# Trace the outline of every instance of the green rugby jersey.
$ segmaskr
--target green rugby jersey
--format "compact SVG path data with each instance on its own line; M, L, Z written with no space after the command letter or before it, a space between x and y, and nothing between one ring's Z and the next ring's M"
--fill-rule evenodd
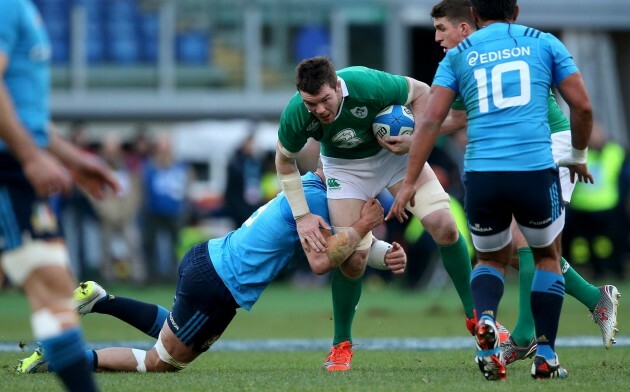
M570 121L566 117L561 109L557 103L554 94L550 91L548 98L548 120L550 131L552 134L557 132L570 130ZM451 106L451 109L456 110L466 110L463 100L461 96L457 96Z
M570 121L566 117L557 103L554 94L550 91L548 99L548 119L550 130L552 134L557 132L570 130Z
M298 92L293 96L281 115L278 136L281 143L289 151L295 153L300 151L310 137L320 142L321 154L328 157L348 159L359 159L373 156L382 149L373 134L372 124L376 114L386 107L393 104L406 104L409 88L407 80L404 76L396 75L364 67L350 67L337 71L338 76L341 80L343 100L337 116L332 124L328 125L321 124L317 118L307 110Z

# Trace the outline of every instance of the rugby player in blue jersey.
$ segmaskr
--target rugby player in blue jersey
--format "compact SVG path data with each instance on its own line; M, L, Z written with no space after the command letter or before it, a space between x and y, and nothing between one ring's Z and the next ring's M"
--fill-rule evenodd
M560 236L564 223L564 210L558 173L551 151L551 140L547 115L548 95L552 85L556 86L570 108L572 150L568 155L559 159L559 164L569 168L572 179L593 182L586 166L586 149L592 126L592 111L589 97L578 69L564 45L554 36L529 27L512 23L518 15L516 0L472 0L472 10L479 29L446 54L435 76L428 103L418 131L413 135L408 169L404 184L387 217L407 218L404 207L414 197L414 184L440 132L440 128L456 96L461 94L468 116L468 143L464 162L465 208L479 262L471 275L471 288L479 321L475 335L478 350L476 360L484 377L489 380L501 380L506 378L505 366L502 362L495 320L499 303L503 293L503 278L513 252L510 225L513 215L534 255L536 269L532 286L531 303L538 345L531 375L535 378L562 378L568 374L560 365L554 347L564 292L564 280L560 268Z
M536 350L535 327L530 305L531 287L535 270L532 252L520 231L513 220L512 225L512 237L517 253L512 260L512 266L519 270L519 290L520 296L517 322L509 338L501 344L502 356L506 365L520 359L527 359L534 355ZM617 332L617 316L620 294L616 287L612 285L594 286L583 278L566 260L561 258L561 268L565 281L565 293L574 297L588 308L594 321L600 328L604 347L608 349L615 343L615 336ZM435 39L446 51L453 48L477 29L472 15L470 0L443 0L434 6L431 13L436 31ZM552 152L555 159L563 157L567 151L571 151L571 140L570 123L558 105L552 91L548 98L548 119L552 141ZM442 133L449 133L467 128L467 115L461 99L456 99L447 118L442 126ZM569 203L576 183L571 181L569 170L564 167L559 167L559 173L563 200L565 205ZM395 140L401 145L403 140Z
M103 197L107 187L117 191L119 187L111 172L99 161L84 154L58 136L51 128L48 104L51 47L41 18L31 0L2 0L0 4L0 267L0 284L5 273L12 283L23 288L31 307L31 324L34 336L46 350L50 361L66 389L73 391L95 391L96 387L84 355L84 342L79 326L79 319L72 301L74 282L69 266L69 256L54 214L48 202L48 196L57 192L70 190L72 180L97 199Z
M299 262L307 261L314 273L323 274L332 270L344 262L367 233L383 221L383 209L375 199L370 199L363 208L359 220L348 230L332 236L326 230L322 233L327 240L327 252L313 252L306 242L300 242L295 221L283 192L260 208L239 228L224 237L197 244L190 249L180 262L174 306L170 312L160 306L108 295L104 289L94 282L83 283L74 291L80 315L93 312L113 315L158 340L150 351L127 348L110 348L96 351L86 350L85 355L95 371L169 372L181 370L211 346L221 335L231 321L239 307L250 310L269 283L282 273ZM314 173L309 173L301 177L309 209L328 222L329 218L323 172L319 169ZM391 249L375 239L369 262L373 265L385 263L394 274L403 273L406 265L406 255L398 243L394 243ZM39 350L23 361L24 374L52 370L46 363L46 355Z

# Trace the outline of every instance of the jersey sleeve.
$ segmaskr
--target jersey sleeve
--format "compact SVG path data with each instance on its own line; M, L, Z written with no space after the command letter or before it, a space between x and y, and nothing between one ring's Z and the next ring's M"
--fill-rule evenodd
M282 112L279 125L278 136L280 142L284 148L293 153L297 153L303 148L307 141L309 136L305 129L304 125L308 119L308 112L301 102L301 98L296 94Z
M546 32L542 37L549 53L553 60L552 76L554 85L557 86L568 76L579 71L571 55L562 42L553 35Z
M400 75L396 75L377 70L370 70L374 75L375 88L380 92L382 107L388 106L393 104L406 105L409 94L409 83L406 77Z
M465 104L462 97L458 95L453 102L451 106L451 109L454 110L466 110Z
M2 0L0 3L0 51L6 55L10 53L17 39L17 34L19 30L19 9L21 9L19 4L12 0Z
M453 68L453 64L452 59L455 51L448 51L446 56L440 63L436 72L433 82L434 85L438 85L452 90L454 91L456 95L459 95L459 88L457 83L457 79Z

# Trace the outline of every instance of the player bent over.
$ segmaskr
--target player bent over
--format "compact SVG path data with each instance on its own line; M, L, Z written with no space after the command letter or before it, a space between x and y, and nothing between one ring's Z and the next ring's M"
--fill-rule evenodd
M383 209L374 198L366 202L357 221L346 231L333 235L324 232L327 242L327 252L314 252L301 242L285 194L281 194L257 210L241 227L222 238L215 239L193 246L183 258L179 267L175 301L170 313L160 306L108 295L102 287L93 282L82 283L75 291L79 314L95 312L113 315L158 340L150 351L127 348L110 348L96 351L86 350L85 355L95 371L169 372L183 369L218 340L240 307L250 310L268 284L288 268L306 258L315 274L324 274L344 262L364 236L383 221ZM301 179L309 208L328 222L328 211L323 174L319 172L305 174ZM386 254L382 241L375 241L373 256L375 263L385 264L396 274L403 273L407 262L404 250L396 242ZM46 354L39 350L19 364L18 371L24 373L54 371L46 361Z

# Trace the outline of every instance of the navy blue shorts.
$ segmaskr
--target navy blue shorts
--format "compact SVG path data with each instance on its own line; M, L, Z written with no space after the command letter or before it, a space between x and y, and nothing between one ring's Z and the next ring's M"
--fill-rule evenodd
M235 315L238 305L230 292L216 272L208 253L207 242L203 242L192 247L183 257L178 270L178 279L174 304L167 320L169 326L178 339L197 352L205 352L223 333Z
M55 239L63 236L56 216L47 198L39 198L23 172L20 163L11 155L0 151L0 251L13 249L21 246L24 235L29 235L33 239Z
M543 229L551 225L556 219L560 217L564 208L558 172L556 168L537 171L513 172L466 172L463 177L465 188L465 209L469 226L472 234L478 236L490 236L509 229L513 215L516 220L520 225L535 229Z

